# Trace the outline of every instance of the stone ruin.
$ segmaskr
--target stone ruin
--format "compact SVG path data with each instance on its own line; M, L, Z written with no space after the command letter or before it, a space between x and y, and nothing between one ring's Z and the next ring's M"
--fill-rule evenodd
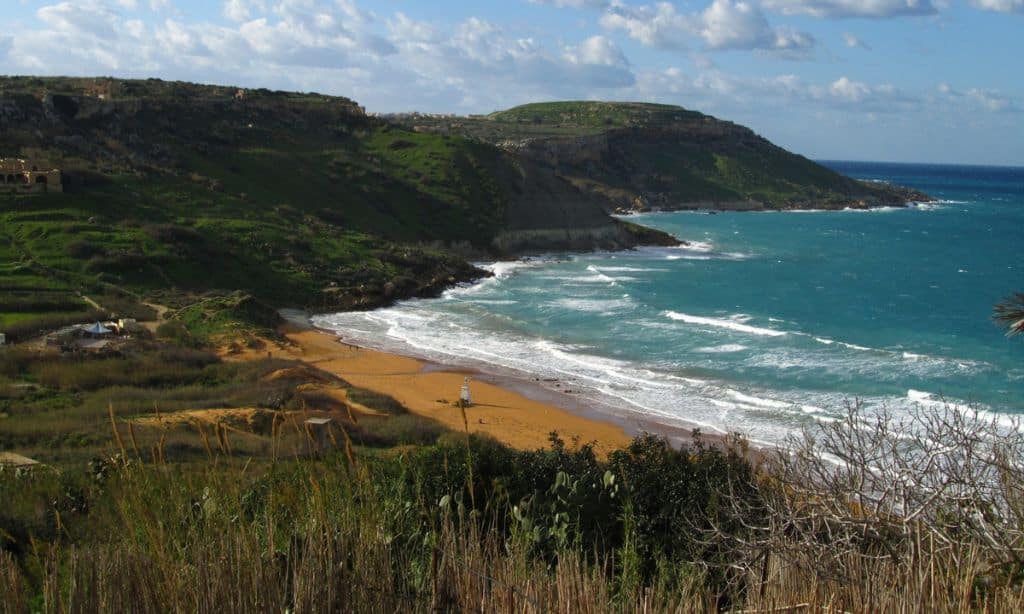
M0 193L34 193L63 192L61 173L59 169L52 168L50 164L39 161L11 158L0 158Z

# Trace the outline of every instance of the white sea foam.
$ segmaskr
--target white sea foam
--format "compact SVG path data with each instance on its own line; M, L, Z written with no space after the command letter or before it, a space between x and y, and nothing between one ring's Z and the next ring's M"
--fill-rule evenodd
M891 206L882 206L884 207L864 208L857 208L847 207L841 210L844 212L867 213L888 213L907 209L905 207Z
M867 347L854 344L811 335L816 342L826 345L838 345L850 349L861 351L885 351L883 350L878 350L874 348Z
M571 298L562 298L554 301L551 304L559 308L575 311L606 314L610 314L623 310L635 308L636 305L626 298L618 299L593 299Z
M606 272L614 272L612 273L621 272L665 272L669 269L658 268L634 267L630 266L601 266L599 271Z
M726 393L733 398L742 403L759 407L781 409L786 408L790 408L793 404L772 399L761 398L748 395L732 389L726 389Z
M722 344L724 345L700 347L695 349L694 352L707 353L732 353L742 351L748 349L747 346L736 344Z
M545 261L537 259L523 259L512 261L500 261L489 263L481 263L477 265L478 267L491 272L496 279L503 279L515 274L518 270L526 268L533 268L541 265Z
M786 335L786 331L780 331L773 329L752 326L732 319L722 319L697 316L679 312L671 311L667 311L663 314L670 319L687 323L727 329L740 332L762 336L769 336L774 337Z
M676 249L690 251L705 252L709 252L713 251L714 247L712 243L704 241L686 241L688 242L670 249Z

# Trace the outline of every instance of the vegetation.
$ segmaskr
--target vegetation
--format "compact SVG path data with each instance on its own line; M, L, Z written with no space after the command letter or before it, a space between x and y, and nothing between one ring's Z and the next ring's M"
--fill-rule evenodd
M902 205L907 199L928 200L927 195L890 186L858 182L776 146L746 128L677 106L640 103L574 101L528 104L482 117L456 118L400 115L397 120L407 125L460 134L508 148L546 162L588 194L620 209L667 208L830 208Z
M385 454L343 444L338 452L260 460L238 453L220 434L203 461L173 464L135 449L121 423L114 453L58 472L42 469L0 472L0 496L11 503L0 510L0 602L6 611L71 610L193 611L213 607L235 611L603 611L703 611L791 609L857 611L1018 611L1024 600L1019 554L1021 468L1002 465L978 447L974 467L998 470L1001 482L951 481L937 491L926 485L917 500L925 506L917 515L861 500L887 481L858 485L840 472L820 473L828 450L861 450L856 432L837 424L819 452L800 458L800 465L754 467L738 441L724 448L697 442L679 449L648 435L602 461L586 446L553 438L550 449L518 452L477 436L444 435L434 442L396 448ZM899 483L940 485L952 465L915 463L902 472ZM975 529L981 519L1006 539L993 546ZM977 423L951 421L942 426L964 435L978 435ZM870 438L889 441L890 433L870 426ZM1020 436L985 449L1008 451L1004 444L1020 445ZM988 505L972 512L962 502ZM903 455L881 469L900 467Z
M994 311L994 317L996 321L1005 325L1008 327L1008 335L1012 335L1024 333L1024 293L1016 293L995 306Z

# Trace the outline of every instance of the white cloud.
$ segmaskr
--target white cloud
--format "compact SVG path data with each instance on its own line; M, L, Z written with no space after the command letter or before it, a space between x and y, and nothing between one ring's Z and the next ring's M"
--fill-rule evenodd
M829 94L836 98L851 102L862 102L871 92L871 88L864 83L851 80L844 76L830 84L827 90Z
M80 2L64 2L54 5L41 7L37 12L39 19L56 31L87 34L106 39L114 38L116 34L113 25L119 17L104 3L97 0L84 0Z
M744 1L722 0L715 0L700 16L700 34L710 49L806 50L814 46L815 41L811 35L784 28L773 29L757 7Z
M117 0L118 5L127 10L133 10L137 9L137 0Z
M855 35L849 32L845 32L841 34L847 47L852 48L859 48L867 50L872 49L865 42Z
M977 8L984 10L1007 13L1024 13L1024 0L971 0L971 4Z
M608 30L620 30L646 46L670 49L684 49L689 38L698 37L708 49L717 50L733 49L796 52L805 52L816 45L812 35L787 28L773 28L757 6L743 0L714 0L705 10L697 14L685 15L678 12L673 4L664 2L648 6L629 6L615 1L599 21Z
M568 48L564 56L571 64L587 64L594 65L624 67L628 66L628 62L621 48L608 38L599 35L588 38L577 46Z
M1024 107L1021 102L994 90L978 88L972 88L962 91L956 89L945 83L940 83L937 88L939 100L957 106L974 110L981 110L996 113L1017 113L1024 112Z
M533 39L510 37L497 25L478 18L466 19L447 35L434 27L400 14L387 22L391 39L398 49L402 69L411 72L416 86L432 95L456 97L459 105L467 107L484 105L488 108L502 108L516 103L561 96L586 97L613 89L633 86L635 78L621 49L605 36L595 36L557 50L546 48Z
M673 49L682 49L686 47L686 37L693 32L692 20L676 11L675 6L665 1L652 6L633 7L614 1L599 21L605 29L626 31L629 37L640 42L646 46Z
M929 0L764 0L761 5L767 9L787 15L805 14L816 17L843 18L859 17L864 18L883 18L932 15L938 13L935 5ZM1012 2L1021 0L980 0L984 1L1007 1Z
M248 20L251 15L251 10L250 3L245 0L228 0L224 3L223 14L232 21L241 22Z
M404 13L398 12L395 17L387 22L387 28L391 35L391 40L401 43L413 43L422 42L435 43L440 41L441 36L432 26L423 22L418 22L406 16Z

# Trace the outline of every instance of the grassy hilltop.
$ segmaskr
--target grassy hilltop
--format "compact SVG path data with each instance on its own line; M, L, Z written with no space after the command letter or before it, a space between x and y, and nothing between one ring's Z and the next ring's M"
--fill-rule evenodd
M611 208L630 210L653 208L768 209L865 207L903 204L908 200L928 200L927 195L892 186L863 183L836 173L804 157L782 149L744 127L677 106L641 103L571 101L528 104L482 116L467 118L401 118L402 123L420 125L427 129L470 136L542 160L595 199L604 199Z

